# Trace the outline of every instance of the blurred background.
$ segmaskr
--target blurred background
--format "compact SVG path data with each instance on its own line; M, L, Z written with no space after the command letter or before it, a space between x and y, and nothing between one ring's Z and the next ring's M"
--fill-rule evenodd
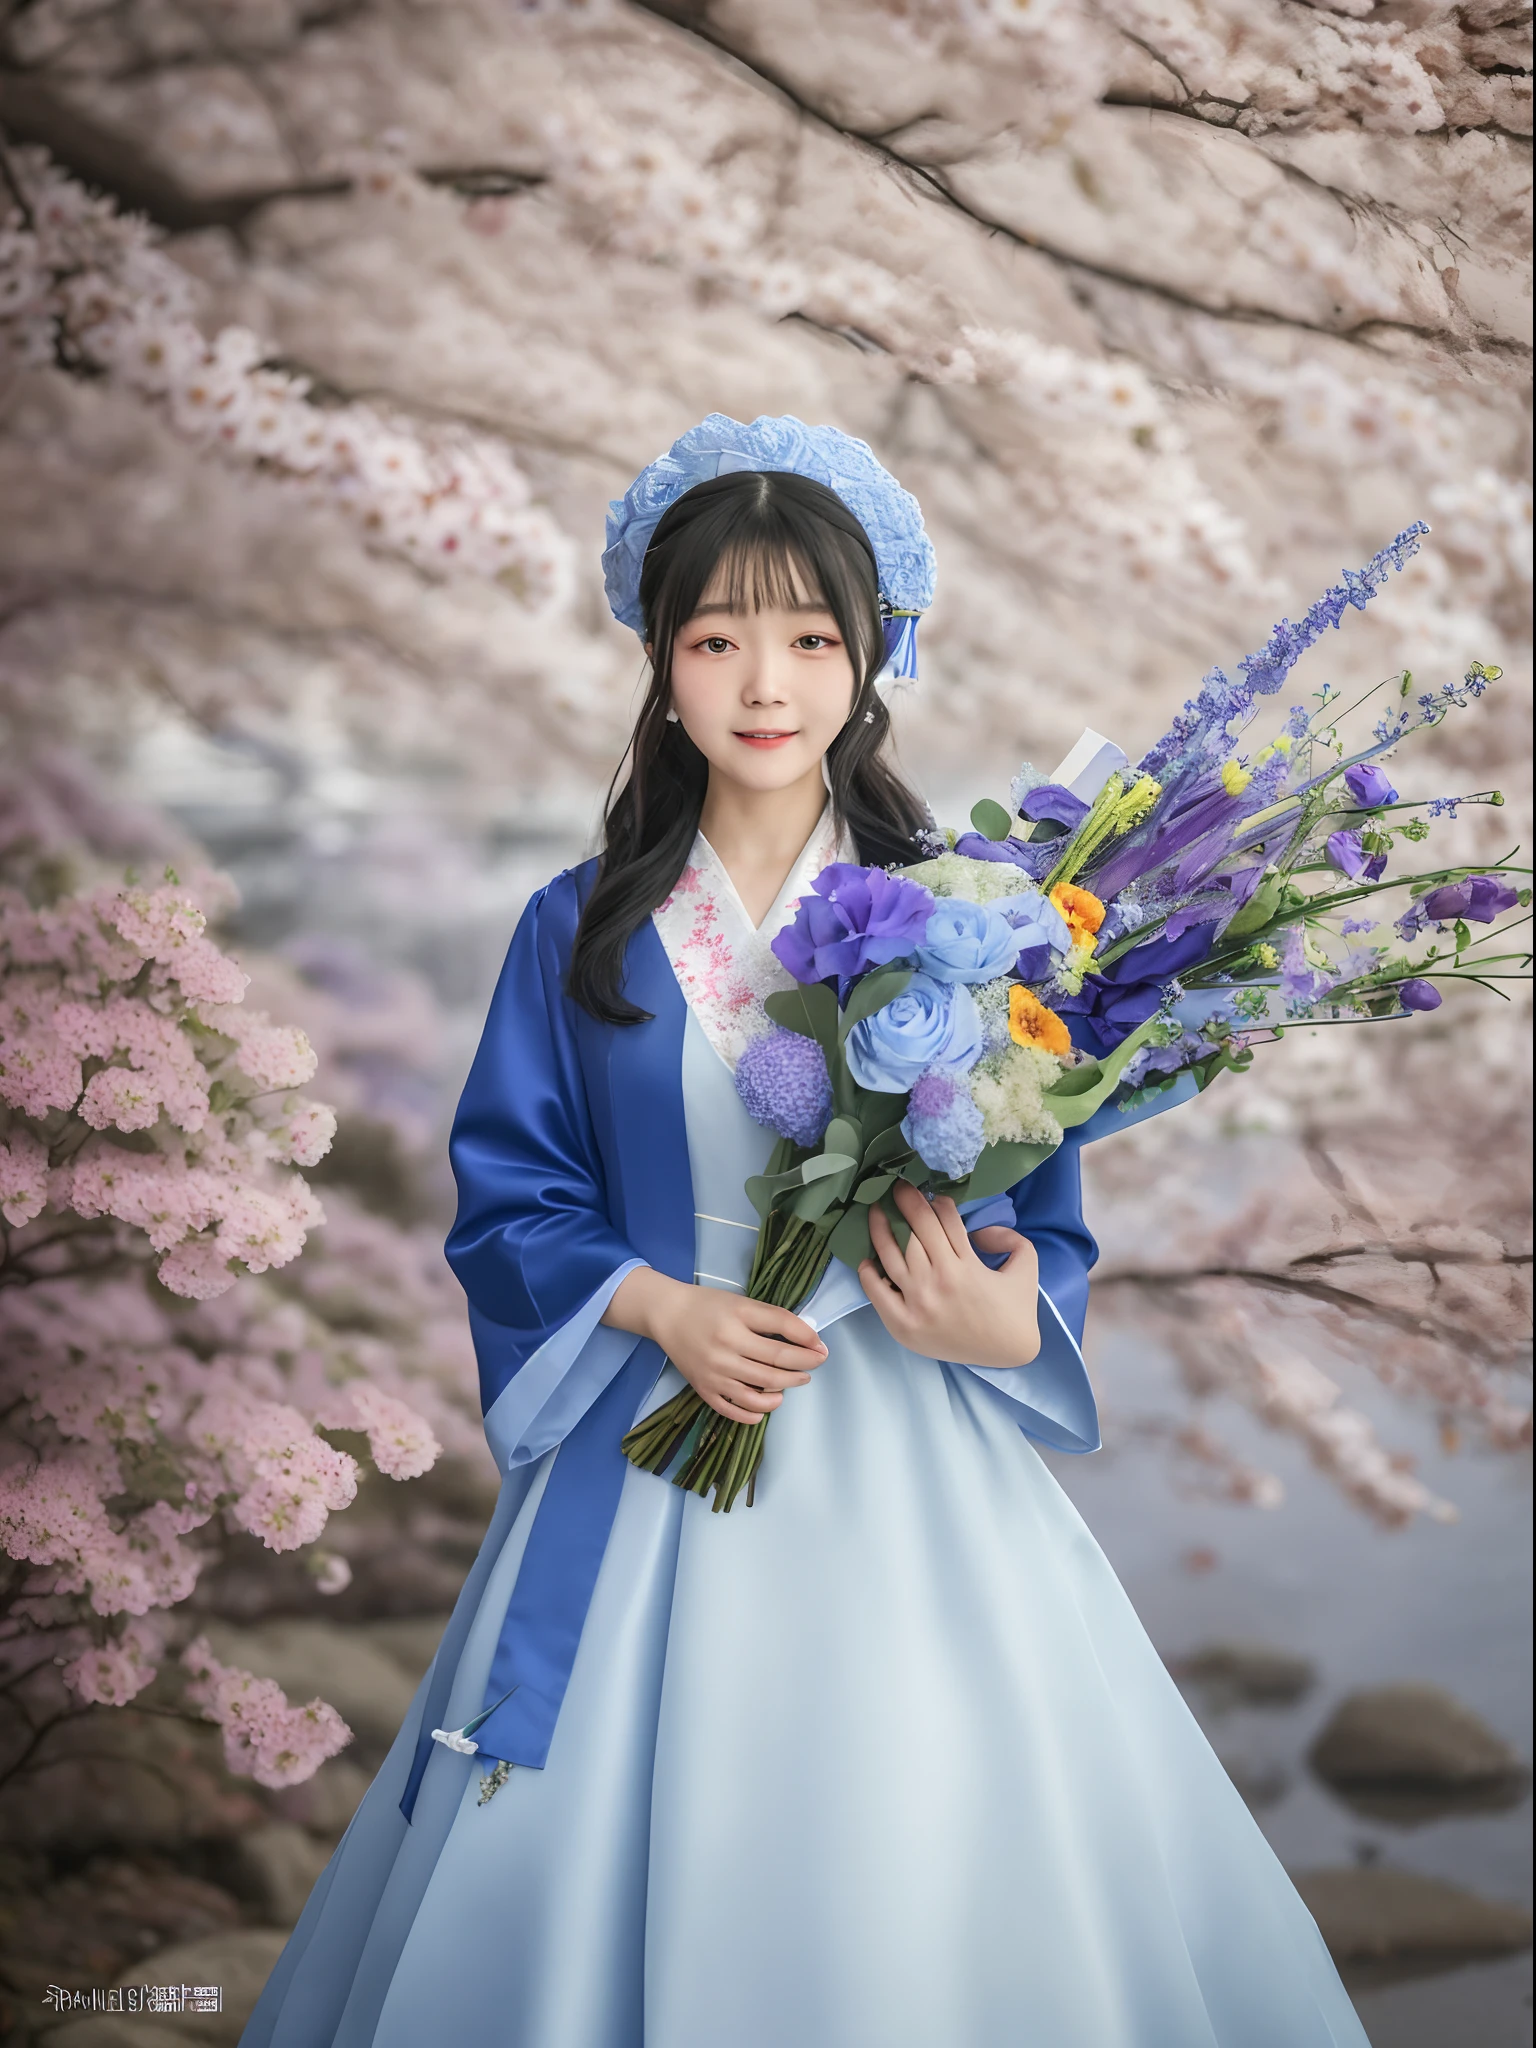
M1433 689L1481 658L1504 679L1393 767L1407 795L1501 790L1437 829L1436 859L1492 860L1529 841L1529 14L1501 0L233 0L0 0L0 880L37 907L133 873L233 880L215 935L253 979L247 1002L309 1035L338 1135L310 1177L329 1219L291 1265L241 1283L185 1342L297 1403L292 1327L328 1372L367 1375L427 1418L443 1453L420 1478L371 1471L310 1559L228 1530L167 1626L348 1721L352 1744L303 1783L260 1785L161 1689L63 1715L51 1662L0 1688L0 2025L62 2048L230 2040L393 1732L478 1542L493 1490L459 1299L438 1251L452 1203L443 1139L503 952L529 890L587 852L638 699L640 651L606 613L599 567L605 502L704 411L792 413L861 434L921 500L941 565L918 690L899 700L900 753L941 819L958 823L1027 759L1049 772L1088 725L1139 755L1215 661L1229 664L1419 516L1434 530L1409 569L1306 660L1300 688L1361 688L1405 668ZM1103 1248L1089 1337L1107 1448L1054 1463L1339 1957L1375 2048L1512 2048L1530 2038L1528 1005L1467 988L1411 1025L1291 1034L1190 1108L1091 1149L1087 1207ZM116 2020L50 1994L181 1979L224 1986L223 2014Z

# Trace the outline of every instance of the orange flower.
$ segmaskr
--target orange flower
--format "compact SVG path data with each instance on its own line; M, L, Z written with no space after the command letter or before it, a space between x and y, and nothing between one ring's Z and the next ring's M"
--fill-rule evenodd
M1067 923L1075 947L1092 941L1104 920L1105 905L1090 891L1069 883L1061 883L1051 892L1050 901Z
M1009 990L1009 1028L1012 1039L1019 1044L1063 1056L1071 1050L1069 1029L1059 1015L1048 1009L1030 990L1016 983Z

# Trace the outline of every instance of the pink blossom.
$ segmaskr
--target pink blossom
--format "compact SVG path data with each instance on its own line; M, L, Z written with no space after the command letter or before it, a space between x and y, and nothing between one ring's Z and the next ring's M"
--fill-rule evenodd
M43 1117L52 1109L71 1109L80 1096L83 1080L80 1061L59 1041L52 1022L53 1004L43 996L14 988L0 995L0 1098L27 1116Z
M13 1227L24 1226L38 1215L46 1203L48 1191L48 1157L46 1149L31 1133L18 1126L7 1139L0 1139L0 1212Z
M91 1648L63 1667L62 1675L66 1684L87 1702L120 1707L133 1699L155 1677L163 1650L163 1639L154 1626L132 1619L117 1636L102 1645Z
M183 1652L181 1662L192 1675L187 1696L222 1728L226 1763L233 1773L252 1777L258 1784L275 1789L305 1781L322 1762L338 1753L352 1739L350 1730L331 1706L317 1698L302 1707L291 1707L279 1685L236 1667L225 1666L215 1658L205 1638L199 1637Z
M338 1125L335 1111L323 1103L308 1102L288 1115L270 1133L276 1156L303 1167L314 1166L329 1150Z
M368 1436L373 1460L379 1471L396 1480L417 1477L432 1467L442 1448L423 1419L402 1401L392 1398L366 1382L357 1382L350 1388L353 1406Z

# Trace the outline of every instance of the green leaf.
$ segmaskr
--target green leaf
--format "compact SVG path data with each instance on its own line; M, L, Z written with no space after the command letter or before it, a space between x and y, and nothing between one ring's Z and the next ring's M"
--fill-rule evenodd
M805 1161L802 1166L794 1170L795 1175L803 1184L807 1185L840 1173L857 1171L859 1160L855 1153L836 1151L819 1153Z
M1224 939L1238 938L1258 931L1268 924L1278 911L1285 886L1283 878L1277 875L1263 879L1252 895L1225 927Z
M829 1243L832 1255L849 1267L856 1270L860 1262L873 1256L868 1224L868 1209L864 1206L854 1206L847 1210L837 1223L831 1233Z
M1098 1060L1088 1060L1074 1067L1064 1070L1060 1077L1045 1093L1051 1100L1066 1099L1083 1093L1097 1085L1102 1077L1102 1067Z
M883 1165L911 1149L901 1129L901 1124L897 1122L879 1131L871 1138L864 1151L861 1164L865 1170Z
M821 1218L832 1205L846 1196L846 1182L840 1183L840 1177L830 1175L821 1178L816 1184L808 1186L788 1203L791 1213L807 1222L813 1222Z
M858 1122L850 1116L840 1115L834 1117L828 1125L822 1140L823 1150L828 1153L850 1155L857 1160L862 1160L865 1142L865 1135Z
M1053 1155L1057 1147L1013 1142L998 1142L985 1147L971 1173L955 1195L957 1203L981 1199L1004 1192L1026 1177Z
M1098 1077L1088 1088L1067 1094L1058 1092L1061 1084L1043 1092L1043 1101L1064 1129L1073 1128L1087 1121L1114 1093L1122 1071L1143 1045L1160 1037L1165 1027L1162 1017L1154 1016L1143 1023L1110 1053L1097 1062Z
M831 1066L838 1044L838 1007L834 991L825 983L799 984L794 990L775 992L766 998L765 1009L772 1020L786 1028L813 1039L820 1044Z
M892 963L875 969L863 977L851 993L840 1022L840 1039L845 1040L849 1031L857 1024L891 1001L904 990L912 976L912 967L901 963Z
M982 799L973 808L970 815L972 824L976 831L992 841L1002 841L1009 836L1012 823L1010 815L1001 805L990 799Z
M852 1198L854 1202L867 1206L880 1198L891 1188L898 1176L895 1170L866 1178L855 1187Z

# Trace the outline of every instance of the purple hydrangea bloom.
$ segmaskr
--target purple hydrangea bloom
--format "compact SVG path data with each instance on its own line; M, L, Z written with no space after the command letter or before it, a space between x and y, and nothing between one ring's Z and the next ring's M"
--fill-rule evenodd
M1428 981L1414 977L1400 984L1398 990L1399 997L1404 1009L1419 1012L1431 1011L1441 1006L1442 998L1439 991Z
M801 900L794 920L772 941L772 951L799 983L813 983L837 976L841 997L853 979L875 965L913 957L926 932L936 901L926 888L878 868L836 862L823 869Z
M1353 765L1345 771L1343 779L1351 796L1357 804L1363 807L1372 807L1396 803L1399 794L1385 773L1375 763L1361 762Z
M1459 919L1479 923L1490 923L1501 913L1514 907L1518 901L1518 892L1495 875L1481 874L1430 891L1418 901L1424 916L1435 922L1448 923Z
M778 1026L751 1041L741 1055L736 1070L737 1091L750 1116L801 1147L817 1145L832 1115L832 1092L824 1055L816 1041Z
M964 1082L943 1071L932 1070L922 1075L912 1088L908 1112L902 1124L903 1136L929 1167L953 1179L961 1179L973 1169L985 1143L983 1119Z
M1367 854L1359 830L1343 829L1329 835L1326 845L1329 860L1336 869L1351 880L1375 881L1384 873L1387 861L1386 853Z

